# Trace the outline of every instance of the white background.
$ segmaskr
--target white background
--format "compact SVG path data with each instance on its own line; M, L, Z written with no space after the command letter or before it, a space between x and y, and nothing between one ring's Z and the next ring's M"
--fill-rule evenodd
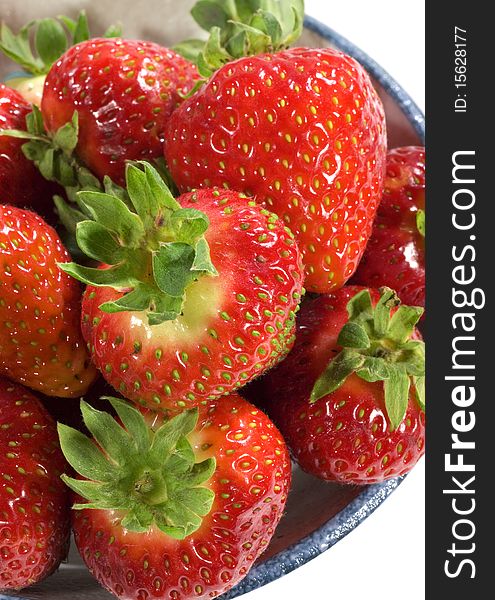
M367 600L420 600L424 598L424 547L425 541L424 480L424 460L422 460L401 485L372 515L335 546L312 561L280 579L242 597L248 600L355 600L363 598ZM306 13L317 18L349 39L374 59L398 81L424 111L425 20L424 22L424 0L306 0Z

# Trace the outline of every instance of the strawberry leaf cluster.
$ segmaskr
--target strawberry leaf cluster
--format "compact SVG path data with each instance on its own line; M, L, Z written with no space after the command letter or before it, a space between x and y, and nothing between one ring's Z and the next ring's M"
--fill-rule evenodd
M369 290L364 290L356 294L347 305L349 320L343 327L338 338L338 343L342 350L329 364L315 383L311 395L311 403L340 388L352 373L368 382L384 381L385 406L393 431L397 428L403 420L407 410L410 384L414 386L418 403L424 411L425 350L423 341L411 338L416 324L423 314L423 308L400 305L400 301L394 291L386 287L381 289L380 299L374 308Z
M146 311L150 325L155 325L175 318L181 314L185 291L189 284L204 275L216 276L217 272L211 261L208 244L204 236L209 224L208 217L201 211L191 208L183 209L175 199L159 174L148 162L128 164L126 172L127 191L131 207L116 192L82 191L78 193L78 202L92 218L79 221L76 226L76 235L78 246L85 254L109 268L92 268L71 263L59 264L61 269L85 284L97 286L108 286L125 292L120 299L100 305L100 310L111 313L126 311Z
M77 479L63 474L62 479L70 488L89 502L74 504L73 509L106 509L121 510L126 512L121 524L128 531L147 532L153 524L164 533L176 539L183 539L201 527L202 518L209 513L214 499L214 493L202 484L208 480L215 470L216 460L211 458L198 462L187 437L195 428L198 418L198 409L188 410L165 422L155 432L149 428L140 412L124 401L114 398L108 398L122 423L123 427L108 413L95 409L81 400L81 409L84 422L97 444L77 430L62 424L58 425L61 446L66 458L76 472L86 479Z

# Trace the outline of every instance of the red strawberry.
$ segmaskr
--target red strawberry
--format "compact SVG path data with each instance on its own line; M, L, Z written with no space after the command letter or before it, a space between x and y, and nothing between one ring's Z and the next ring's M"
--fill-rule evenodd
M387 170L382 201L379 206L371 237L353 281L358 284L374 286L388 286L395 289L403 302L425 307L424 209L425 205L425 147L404 147L391 150L387 157Z
M68 468L59 447L55 423L39 400L21 386L12 383L0 377L0 539L0 591L15 590L31 585L43 579L55 571L68 550L70 528L69 505L69 495L59 476Z
M26 130L26 115L31 112L31 107L18 92L0 83L0 203L17 205L30 207L37 211L49 214L52 204L51 197L54 192L52 185L45 180L34 166L24 155L21 147L25 141L2 135L1 129L11 129Z
M101 178L106 174L118 183L124 181L125 160L157 158L161 156L165 127L171 113L182 100L181 94L186 94L193 86L198 73L192 64L172 51L151 42L132 40L97 38L73 46L53 65L47 76L41 106L44 122L48 133L55 134L59 128L71 121L74 111L78 112L79 125L77 155L95 175Z
M69 256L54 229L45 223L41 217L29 211L14 207L0 205L0 290L0 374L40 391L47 395L68 397L81 395L85 392L95 377L96 371L89 361L80 331L80 290L78 284L57 268L57 262L67 262Z
M61 15L55 18L45 18L32 20L21 28L18 33L14 33L4 21L0 25L0 51L22 69L21 73L9 77L9 85L18 91L28 102L39 106L41 102L45 77L53 63L57 61L69 46L90 38L89 26L85 11L81 10L76 20ZM104 34L104 37L114 37L122 35L120 26L111 25Z
M383 287L382 296L375 290L349 286L329 295L316 297L303 305L298 321L295 347L285 361L264 378L258 391L275 423L279 426L296 460L304 470L321 478L345 483L366 484L405 474L424 453L424 347L413 327L423 310L402 305L395 310L396 298L391 290Z
M156 413L147 412L147 424L136 409L122 401L110 399L125 428L108 415L81 403L85 423L103 452L90 440L75 430L59 424L61 445L68 460L84 479L63 478L67 484L83 498L75 506L73 525L77 547L91 572L103 586L123 600L151 598L213 598L228 590L246 575L256 559L266 548L283 513L290 482L290 462L283 438L265 414L233 393L216 404L201 406L198 416L197 408L187 411L166 422Z
M324 293L342 286L355 271L371 232L372 223L381 194L386 152L385 120L382 105L364 69L353 59L333 49L296 48L278 53L242 58L220 68L200 90L180 106L170 119L166 137L165 154L172 176L182 192L199 187L222 186L245 192L278 214L293 231L302 251L306 270L306 286L309 291Z
M92 192L79 192L79 202L98 220L79 223L77 237L82 251L111 268L92 269L71 264L63 266L64 270L89 285L84 296L82 312L82 329L94 362L108 381L130 399L155 408L179 410L230 392L270 367L283 357L293 343L294 317L302 291L302 267L300 254L291 234L278 218L236 192L214 189L200 190L174 199L156 171L146 163L143 170L131 164L127 171L127 187L130 198L138 214L132 212L116 196Z

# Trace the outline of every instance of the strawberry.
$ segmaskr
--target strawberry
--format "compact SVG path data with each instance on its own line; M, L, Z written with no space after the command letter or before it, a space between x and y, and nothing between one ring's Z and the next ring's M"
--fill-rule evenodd
M0 496L0 591L15 590L31 585L43 579L55 571L68 552L70 526L69 494L59 476L68 468L59 447L55 423L39 400L21 386L0 377L0 471L1 475Z
M171 113L182 100L182 96L192 88L198 75L195 66L172 51L151 42L133 40L97 38L74 45L51 67L46 79L41 106L45 127L57 143L57 131L70 122L76 110L78 115L78 139L76 154L99 179L108 174L115 182L124 182L125 161L133 159L152 159L161 157L165 126Z
M156 170L146 163L127 166L127 192L136 212L132 212L118 196L99 192L79 192L78 201L97 221L80 221L77 230L77 240L82 251L102 263L99 269L70 264L60 265L64 270L88 285L82 304L82 330L93 360L109 383L130 399L157 409L181 410L232 391L273 365L289 350L293 342L294 318L302 292L302 265L299 251L291 233L277 217L236 192L216 189L199 190L174 199Z
M58 269L57 262L67 262L70 258L54 229L35 213L15 207L0 206L0 374L49 395L68 397L83 394L95 377L96 371L89 361L80 331L80 290L78 284Z
M31 107L18 92L0 83L0 202L30 207L37 211L48 213L51 203L52 184L48 183L40 174L33 164L25 157L21 149L23 141L2 135L2 129L26 129L26 116L31 112Z
M423 309L402 305L396 308L397 298L391 289L383 288L381 292L349 285L332 294L320 296L304 303L298 319L295 347L286 360L263 379L257 391L274 422L279 426L295 459L305 471L323 479L344 483L367 484L406 474L424 453L425 424L424 417L424 345L414 327Z
M105 588L123 600L151 598L213 598L228 590L246 575L256 559L266 548L283 513L290 482L290 460L283 438L266 415L235 393L218 402L186 411L165 422L163 415L146 411L146 421L138 411L125 402L110 398L123 426L119 425L108 413L95 410L85 403L81 403L84 420L95 440L90 439L70 427L59 425L61 445L66 457L82 478L76 479L64 476L64 480L77 494L73 522L76 546L90 571Z
M371 237L353 280L357 284L376 286L388 286L396 290L403 302L425 307L425 250L424 246L425 224L425 147L404 147L391 150L387 157L387 171L385 180L383 197L379 206Z
M165 155L172 177L182 192L193 188L216 186L234 189L255 197L256 201L277 213L292 230L301 249L306 269L305 285L309 291L323 293L341 287L355 271L371 233L372 223L381 194L386 152L386 134L383 108L366 72L355 60L333 49L297 48L280 52L241 58L222 67L192 96L175 111L169 121L166 135Z
M16 35L4 22L0 23L0 51L23 70L20 74L16 73L9 78L9 86L15 89L30 103L40 106L45 78L53 63L57 61L68 47L90 38L89 28L86 14L83 9L79 14L77 20L64 16L53 18L35 19L24 25ZM110 26L105 33L104 37L114 37L121 34L120 27L116 26Z

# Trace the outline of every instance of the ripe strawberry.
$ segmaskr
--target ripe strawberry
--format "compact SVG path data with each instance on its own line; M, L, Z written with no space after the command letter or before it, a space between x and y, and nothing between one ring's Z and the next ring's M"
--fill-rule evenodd
M60 442L67 459L84 479L63 478L81 498L74 508L73 527L77 546L90 571L103 586L123 600L151 598L213 598L228 590L246 575L256 559L266 548L283 513L290 483L290 460L283 438L265 414L234 393L219 402L203 406L199 410L191 409L164 423L163 416L146 410L146 422L137 410L123 401L110 399L124 426L120 427L107 413L97 411L82 401L81 406L86 425L100 448L76 430L59 424Z
M245 192L279 215L293 231L302 251L306 270L305 286L310 291L323 293L341 287L355 271L371 232L372 223L381 194L386 152L386 135L383 108L366 72L355 60L333 49L297 48L277 53L243 58L222 66L201 89L178 108L171 117L166 135L165 154L173 178L181 191L199 187L222 186Z
M303 305L298 321L295 347L288 358L261 381L258 395L263 398L269 414L280 428L295 459L304 470L321 478L345 483L368 484L404 474L411 469L424 452L424 346L413 326L422 313L422 309L403 305L395 309L397 298L389 288L383 288L381 296L375 289L369 290L355 286L347 286L333 294L316 297Z
M82 9L76 20L63 16L30 20L17 34L12 31L5 22L0 22L0 52L13 61L17 66L22 68L22 72L8 78L9 86L15 89L30 103L40 106L45 77L53 63L57 61L68 47L90 38L89 26L86 14ZM104 37L114 37L121 34L120 27L116 26L110 26L105 33Z
M80 290L76 282L58 269L57 262L65 262L70 259L54 229L48 225L36 214L16 207L0 205L0 374L49 395L68 397L81 395L85 392L95 377L96 371L89 361L80 331Z
M424 209L425 205L425 147L404 147L391 150L387 157L387 169L383 196L373 228L373 232L353 280L357 284L376 286L388 286L396 290L403 303L425 307Z
M45 126L49 134L56 136L56 132L63 126L71 121L74 111L78 112L79 131L76 152L78 156L95 175L101 178L106 174L118 183L124 181L125 160L136 159L153 159L161 156L165 126L171 113L182 100L182 96L192 88L198 75L194 65L172 51L151 42L132 40L97 38L73 46L54 64L47 75L41 107Z
M31 107L18 92L0 83L0 203L31 207L37 211L50 214L52 205L51 196L54 191L52 185L45 180L34 166L24 155L21 149L23 140L2 135L1 130L6 129L26 130L26 115L31 112Z
M88 285L82 306L82 329L94 362L107 380L126 397L154 408L181 410L232 391L273 365L289 350L293 342L294 318L302 292L302 265L299 251L290 232L277 217L236 192L214 189L199 190L174 199L158 174L149 164L129 165L127 171L127 191L137 213L132 212L117 196L95 192L79 192L79 202L98 220L78 223L77 238L81 251L104 264L99 270L71 264L61 266L64 270Z
M1 475L0 494L0 591L15 590L31 585L43 579L55 571L68 550L70 527L69 495L60 478L67 466L59 447L55 423L39 400L21 386L0 377L0 471Z

